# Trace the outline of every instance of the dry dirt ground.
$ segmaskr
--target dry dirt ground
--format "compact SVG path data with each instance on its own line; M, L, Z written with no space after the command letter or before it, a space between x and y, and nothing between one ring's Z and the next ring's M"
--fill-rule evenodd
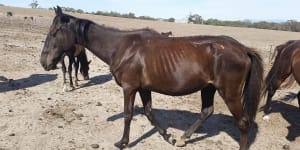
M0 75L10 79L6 81L0 81L0 149L10 150L19 149L23 150L74 149L93 149L92 145L99 145L99 149L111 150L116 149L112 144L120 139L123 131L123 99L121 88L117 86L110 74L108 66L89 52L88 56L91 61L90 81L79 81L80 86L72 92L62 92L62 74L60 70L44 71L39 62L40 55L45 37L51 23L54 12L46 10L38 10L9 7L0 7ZM225 150L238 149L238 143L239 133L232 117L222 99L216 94L215 99L215 113L197 131L183 148L176 148L163 140L143 114L142 105L138 95L135 103L134 118L131 125L130 142L129 149L178 149ZM300 33L252 29L210 26L147 21L81 14L73 14L79 17L90 19L98 23L122 29L132 29L150 27L160 32L165 31L172 31L175 36L204 34L211 35L230 35L249 47L257 48L263 57L266 71L270 68L269 58L271 50L277 45L292 39L300 39ZM283 89L278 91L272 101L273 110L270 121L263 121L261 112L257 114L256 126L251 133L251 150L272 150L289 149L293 150L300 149L300 114L297 109L297 104L295 97L298 87L290 89ZM183 133L196 119L201 107L200 96L199 92L188 96L174 97L153 93L153 106L155 115L162 124L174 138L180 137ZM5 16L7 11L14 12L12 17ZM33 16L33 21L23 18Z

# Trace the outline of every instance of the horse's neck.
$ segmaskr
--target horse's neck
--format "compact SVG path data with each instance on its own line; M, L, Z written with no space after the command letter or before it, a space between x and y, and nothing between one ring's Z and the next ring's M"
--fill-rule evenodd
M104 27L96 25L91 25L88 30L87 35L88 41L85 43L87 48L98 57L102 60L109 65L110 65L111 61L111 58L114 52L116 51L120 44L121 40L124 35L119 31L115 31L112 29L107 29Z
M106 63L110 65L112 61L112 55L117 51L120 46L120 45L126 36L136 34L142 35L140 36L144 37L159 36L161 35L157 32L153 30L145 28L145 29L134 30L130 31L123 31L93 24L91 24L87 32L87 42L85 42L87 48L93 53Z

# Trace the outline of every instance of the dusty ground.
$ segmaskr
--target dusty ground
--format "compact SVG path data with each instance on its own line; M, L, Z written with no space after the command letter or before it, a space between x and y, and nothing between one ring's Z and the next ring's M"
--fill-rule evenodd
M93 149L91 144L98 144L100 149L116 149L112 144L120 139L123 131L123 102L121 90L112 78L106 65L92 54L88 53L89 58L92 62L90 71L91 81L80 81L80 87L71 92L62 92L62 74L60 70L45 72L39 62L40 54L46 34L51 23L54 12L43 10L37 10L6 7L0 7L0 25L1 29L0 36L0 76L4 76L11 80L5 81L0 81L0 149L23 149L27 150L38 149ZM226 150L238 149L238 141L239 133L232 117L222 99L216 94L215 101L215 112L191 138L186 147L182 148L177 148L165 142L142 113L141 103L138 95L135 104L135 115L131 125L130 142L130 149L192 149L215 150L222 149ZM149 27L159 31L172 31L175 36L203 34L216 35L230 35L250 47L256 48L263 56L267 72L269 65L270 49L277 45L292 39L300 39L300 33L252 29L221 27L146 21L80 14L74 15L90 19L98 23L123 29L131 29ZM294 98L298 87L291 89L285 89L278 91L272 102L275 111L271 114L271 120L267 122L262 120L262 112L258 113L256 121L258 126L251 133L251 150L272 150L289 149L293 150L300 149L300 114L297 110L297 103ZM167 96L154 93L153 98L154 112L158 119L174 137L180 137L196 118L201 106L199 93L180 97ZM25 16L33 16L35 21L24 20ZM6 11L13 11L13 17L6 17Z

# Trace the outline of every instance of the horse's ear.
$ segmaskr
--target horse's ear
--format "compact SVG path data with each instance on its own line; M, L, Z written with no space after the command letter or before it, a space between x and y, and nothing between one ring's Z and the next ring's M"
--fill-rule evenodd
M56 15L58 16L62 16L63 12L62 14L62 10L61 7L57 6L57 8L55 10Z

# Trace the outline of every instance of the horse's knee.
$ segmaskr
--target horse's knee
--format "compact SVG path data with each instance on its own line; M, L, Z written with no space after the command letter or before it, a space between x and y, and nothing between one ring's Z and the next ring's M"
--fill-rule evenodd
M132 120L133 116L132 114L126 114L124 117L125 122L130 122Z
M247 117L243 117L239 120L238 120L237 124L239 128L242 132L248 132L250 128L250 124L249 119L245 118Z

